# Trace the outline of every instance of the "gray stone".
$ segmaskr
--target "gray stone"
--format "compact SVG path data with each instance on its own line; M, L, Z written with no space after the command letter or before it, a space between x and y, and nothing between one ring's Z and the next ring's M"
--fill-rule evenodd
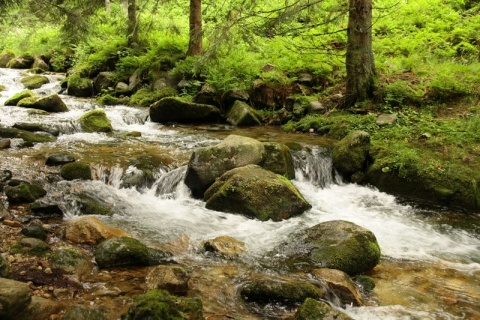
M376 124L380 126L385 126L394 124L397 120L397 115L395 114L382 114L378 116L376 120Z
M28 284L21 282L7 279L3 278L0 278L0 319L16 319L17 314L26 309L31 302L32 294Z

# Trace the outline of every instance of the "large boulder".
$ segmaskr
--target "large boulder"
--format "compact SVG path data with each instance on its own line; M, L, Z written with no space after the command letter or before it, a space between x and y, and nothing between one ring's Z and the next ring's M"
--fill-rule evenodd
M269 142L268 143L264 143L266 154L262 167L273 172L284 176L290 179L295 179L295 170L292 155L289 148L285 144Z
M39 98L34 97L23 99L17 103L17 106L27 108L42 110L48 112L65 112L69 110L58 94L54 94Z
M265 146L260 142L251 138L234 135L230 135L225 140L218 144L213 146L198 149L194 151L190 159L185 179L185 184L191 189L193 197L202 198L205 192L215 180L226 172L232 169L250 164L259 164L264 160L265 154Z
M107 90L110 88L114 88L116 82L115 75L113 72L100 72L98 76L95 79L93 83L94 89L95 94L101 94L103 90Z
M366 169L367 161L369 156L370 142L370 135L363 131L354 131L337 143L334 147L332 155L334 167L345 177L348 178L355 173Z
M94 109L84 114L79 118L79 122L81 127L83 131L88 132L112 132L113 130L111 123L103 109Z
M203 104L189 103L173 97L166 97L152 104L149 111L151 121L162 123L170 122L191 123L213 123L218 122L221 118L220 110L214 106Z
M6 51L4 51L0 53L0 68L6 68L9 62L14 58L15 58L15 54L12 52Z
M32 183L26 182L22 182L17 185L13 186L9 186L5 188L5 194L7 197L9 202L13 204L24 203L32 203L36 200L46 195L46 191L39 185Z
M19 103L18 102L26 98L30 98L35 97L35 95L32 91L28 90L24 90L14 95L7 100L5 101L4 105L7 106L15 106Z
M288 179L284 177L262 168L257 165L248 165L243 167L232 169L220 177L215 182L205 193L206 208L219 211L241 214L248 217L257 219L264 221L271 219L274 221L280 221L298 215L311 208L311 206L303 197L297 189Z
M127 237L131 236L127 232L120 229L109 226L96 217L92 216L85 216L66 223L65 232L65 238L74 243L80 244L95 245L105 240L117 237Z
M203 320L202 302L197 298L178 297L170 295L167 291L161 290L152 290L142 295L138 296L133 299L133 303L125 314L122 315L121 320L143 320L147 319L178 320Z
M100 268L104 268L124 266L148 266L157 265L162 263L171 262L172 255L171 253L148 247L136 239L128 237L119 237L105 240L98 245L95 251L95 260Z
M352 320L352 318L345 314L331 307L328 303L311 298L307 298L296 312L294 316L294 320L333 320L331 319L340 320Z
M227 115L227 122L235 126L254 126L261 125L261 118L260 114L246 103L242 101L237 100L234 104L230 109Z
M25 88L32 90L33 89L37 89L44 85L45 84L49 83L49 79L45 76L39 75L32 75L24 77L19 81L25 86Z
M0 278L0 319L15 319L18 314L26 309L30 303L32 298L32 294L28 284L21 282L3 278Z
M29 55L23 55L14 58L8 62L7 67L7 68L16 69L30 69L34 61L33 57Z
M47 64L42 56L36 56L38 57L34 57L34 61L32 67L32 68L36 70L40 70L41 72L45 72L50 70L50 68L48 64Z
M60 170L60 175L63 179L68 180L73 180L77 179L86 180L91 180L92 176L91 169L88 163L80 161L76 162L74 162L68 163L62 166Z
M294 269L300 268L305 269L327 268L340 270L350 275L356 275L370 270L376 266L380 260L381 251L375 236L372 232L351 222L339 220L320 223L299 233L292 234L287 241L280 245L272 252L273 256L280 253L286 258L281 258L282 262L287 268Z
M73 75L69 77L68 78L67 87L68 93L69 95L77 97L89 97L93 96L93 84L91 80L87 78L83 78L78 75Z

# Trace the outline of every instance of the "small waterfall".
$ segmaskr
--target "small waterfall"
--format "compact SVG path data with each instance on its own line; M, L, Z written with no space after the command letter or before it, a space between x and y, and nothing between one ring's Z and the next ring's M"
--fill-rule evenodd
M333 184L342 184L342 180L340 175L333 167L332 159L330 150L317 146L308 146L302 150L293 153L294 167L295 165L296 180L301 181L307 181L318 187L323 188Z
M155 194L163 198L172 198L174 199L179 196L188 196L189 192L183 182L187 170L187 166L183 166L165 173L154 183L153 189L155 190Z

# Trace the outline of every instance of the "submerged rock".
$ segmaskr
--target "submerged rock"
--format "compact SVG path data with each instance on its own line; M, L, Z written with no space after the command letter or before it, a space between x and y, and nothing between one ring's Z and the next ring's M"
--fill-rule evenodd
M11 147L11 140L9 139L0 139L0 150L2 150L7 149Z
M109 226L96 217L92 216L85 216L66 223L65 234L65 238L73 243L94 245L111 238L118 237L126 237L130 236L127 232L120 229Z
M252 218L256 218L263 221L271 219L274 221L280 221L302 213L312 207L303 197L294 185L286 178L264 169L256 165L249 165L242 167L230 170L215 181L215 182L205 193L206 208L213 210L240 214Z
M332 308L328 303L311 298L307 298L296 312L294 316L294 320L348 320L352 320L352 318L345 314L339 311Z
M117 238L111 238L100 243L95 250L95 259L99 267L103 268L123 266L149 266L167 262L171 262L172 254L170 253L148 247L136 239L127 237L121 237Z
M215 179L231 169L251 164L259 164L264 160L265 154L265 146L260 142L251 138L234 135L230 135L223 141L216 145L195 150L190 158L187 171L185 178L185 184L191 189L193 197L200 198L204 197L204 192L211 186Z
M31 224L23 228L21 231L22 234L27 237L36 238L45 241L47 238L47 232L43 225L39 223L31 223Z
M218 122L221 118L220 110L214 106L203 104L189 103L173 97L166 97L156 102L150 106L150 110L149 112L151 121L162 123L170 122L191 123L213 123Z
M94 109L84 114L79 118L79 122L81 127L83 131L88 132L112 132L113 130L111 123L103 109Z

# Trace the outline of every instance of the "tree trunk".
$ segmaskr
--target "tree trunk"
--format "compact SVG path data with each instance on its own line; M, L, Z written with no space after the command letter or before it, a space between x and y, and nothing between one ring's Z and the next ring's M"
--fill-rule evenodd
M376 75L372 46L372 0L349 0L349 16L347 36L348 36L347 45L346 62L347 78L345 107L353 106L357 102L361 102L373 97Z
M202 17L201 4L201 0L190 0L190 7L189 30L190 30L189 37L189 44L187 54L189 56L193 56L201 54L202 50L202 37L203 39L202 30Z
M110 0L105 0L105 7L107 15L110 15L111 11L110 6Z
M128 46L131 47L135 44L138 43L138 26L136 8L136 1L134 0L128 0L128 6L127 10L128 20L128 27L127 34Z

